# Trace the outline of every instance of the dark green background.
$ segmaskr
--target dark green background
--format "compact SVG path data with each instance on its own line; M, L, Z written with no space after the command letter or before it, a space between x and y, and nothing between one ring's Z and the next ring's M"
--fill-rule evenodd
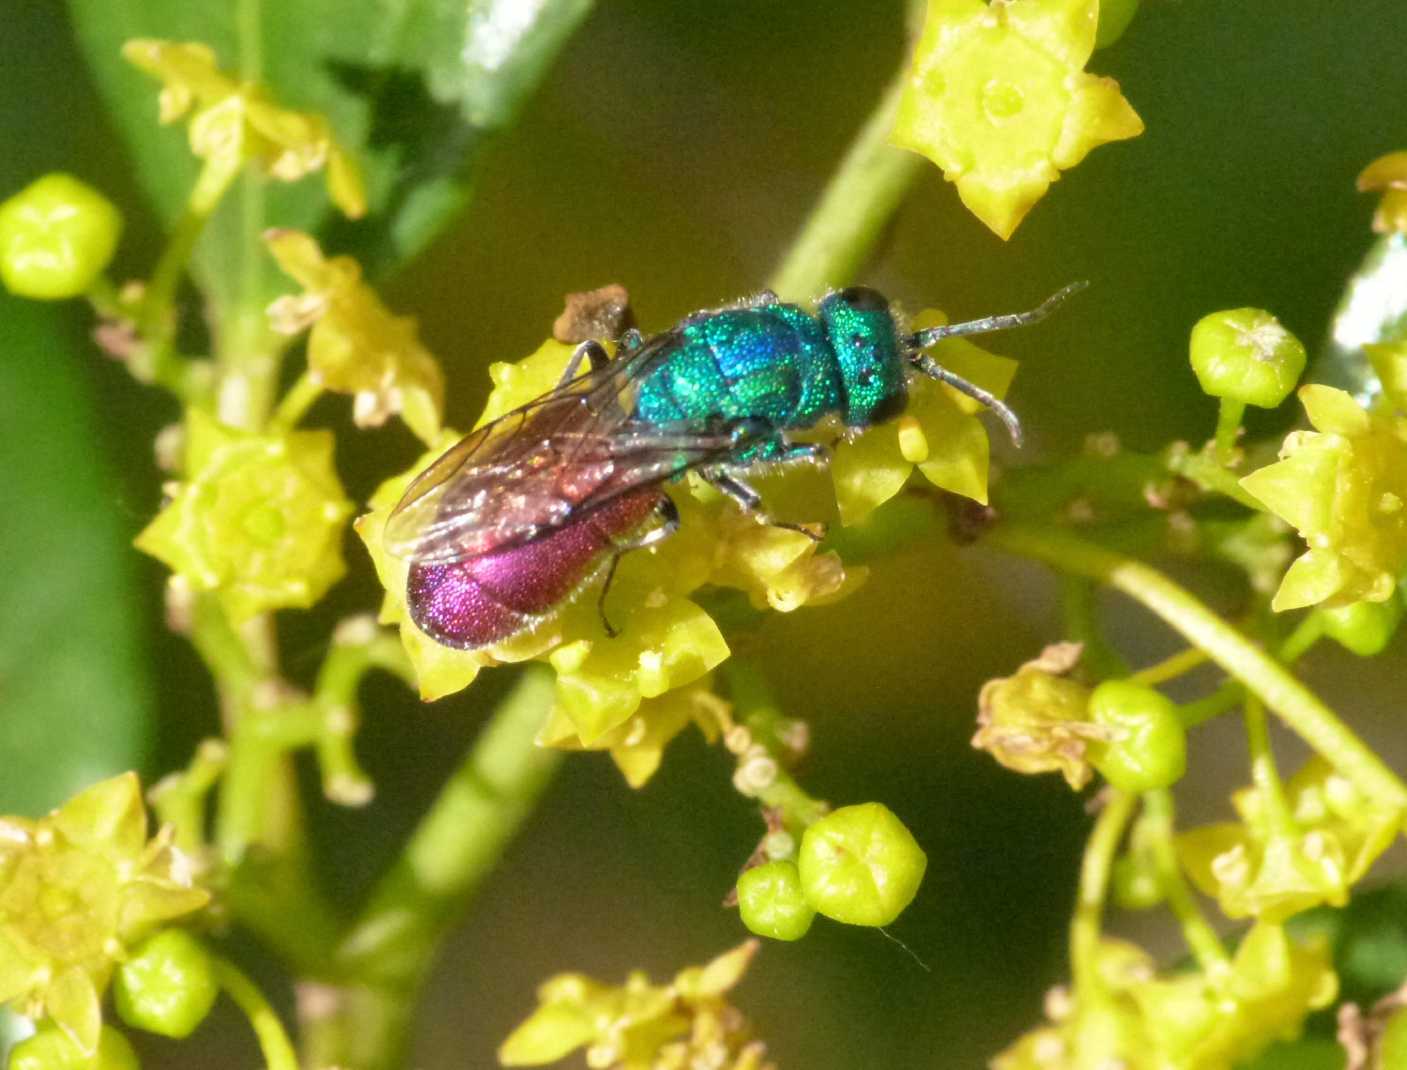
M1034 457L1075 449L1087 432L1109 428L1140 448L1208 434L1214 415L1185 368L1186 331L1205 311L1249 303L1270 308L1314 347L1346 277L1367 248L1372 201L1352 190L1355 173L1376 154L1407 146L1407 10L1399 0L1249 4L1151 0L1119 44L1093 58L1092 70L1116 77L1149 128L1139 140L1100 149L1058 184L1005 245L967 215L935 169L922 176L864 279L913 308L935 303L962 318L1026 307L1072 278L1094 285L1054 320L993 347L1025 360L1012 401L1024 416ZM385 290L397 310L413 313L450 374L450 422L469 425L487 388L486 363L529 353L547 332L564 292L623 281L648 328L760 286L901 56L902 4L604 1L589 19L515 129L482 157L475 196L463 219ZM815 727L806 785L839 803L881 798L908 823L931 857L921 896L892 930L931 970L876 933L821 922L801 945L769 945L740 996L784 1069L973 1065L1038 1015L1042 990L1062 978L1064 929L1085 821L1081 802L1055 781L1018 779L968 747L977 688L1059 635L1050 581L1036 569L942 544L877 564L868 587L844 604L769 622L757 642L786 706ZM40 742L52 765L0 760L0 809L42 809L108 769L170 770L216 722L208 685L188 648L162 631L158 568L125 547L160 501L151 437L177 413L86 344L87 312L75 305L31 307L0 297L0 749ZM415 1064L429 1069L490 1066L493 1046L532 1005L532 984L559 968L616 978L635 965L661 976L737 941L742 928L718 903L758 834L755 817L730 788L728 762L688 735L646 791L630 793L604 756L576 757L446 953L428 1001ZM9 6L0 50L0 196L47 169L63 167L109 191L131 220L119 270L146 269L158 237L56 4L23 0ZM351 904L400 841L504 684L490 674L467 693L424 708L385 680L368 688L362 751L380 789L367 811L317 811L326 873L339 898ZM1401 658L1392 653L1366 667L1329 652L1311 659L1308 675L1401 766ZM359 546L350 546L352 573L317 614L288 617L283 627L289 671L305 678L316 666L333 619L371 606L378 594ZM338 428L347 483L358 497L417 452L401 428L354 434L341 401L322 402L312 420ZM1245 770L1233 725L1196 739L1184 810L1205 819ZM202 1065L247 1065L255 1056L237 1023L221 1018ZM1172 648L1163 632L1116 606L1117 633L1135 659ZM189 1061L176 1045L150 1044L152 1058Z

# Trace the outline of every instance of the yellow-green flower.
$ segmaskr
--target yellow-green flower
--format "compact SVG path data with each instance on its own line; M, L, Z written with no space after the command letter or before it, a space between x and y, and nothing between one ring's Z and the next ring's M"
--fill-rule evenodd
M582 740L580 731L560 704L555 705L538 737L539 744L562 749L607 750L631 788L641 788L657 771L667 744L691 723L695 724L711 743L720 735L720 710L726 711L727 704L713 693L710 677L697 683L643 701L629 720L587 743Z
M538 989L539 1008L512 1032L499 1049L498 1058L503 1066L535 1066L555 1062L579 1048L586 1048L586 1063L597 1070L692 1070L699 1067L721 1070L772 1070L765 1058L765 1046L751 1037L746 1019L726 1002L725 995L740 981L760 943L752 939L703 966L684 969L667 985L652 985L642 972L632 973L622 986L609 986L581 974L564 973L547 980Z
M274 230L264 237L279 266L303 287L304 294L279 298L269 309L270 320L280 333L295 334L311 326L308 348L309 371L316 384L335 392L354 395L354 421L361 427L381 426L391 414L399 413L414 433L428 444L439 437L443 408L444 380L437 362L420 343L414 318L391 315L373 289L363 281L360 265L352 257L340 256L327 259L312 236L293 230Z
M130 773L96 784L37 822L13 817L0 817L0 1001L29 1016L51 1018L88 1054L95 1052L101 1026L101 999L114 967L128 948L165 922L200 909L210 900L207 891L192 884L192 863L171 845L167 829L148 841L147 820L136 775Z
M1223 911L1232 918L1253 916L1275 923L1323 902L1337 907L1347 902L1349 891L1394 840L1402 826L1403 812L1375 804L1322 758L1314 758L1284 785L1292 823L1288 828L1274 826L1260 791L1250 787L1234 793L1232 801L1242 819L1241 823L1220 823L1190 830L1177 837L1178 852L1192 881L1206 894L1217 898Z
M1222 973L1215 977L1195 971L1159 976L1153 958L1131 944L1107 938L1100 942L1096 960L1097 986L1046 1000L1051 1022L1027 1034L992 1061L993 1070L1080 1070L1116 1066L1129 1070L1233 1070L1276 1040L1296 1037L1310 1013L1331 1003L1338 992L1329 949L1322 940L1299 944L1289 939L1282 927L1261 922L1251 929Z
M201 410L192 409L186 418L185 481L175 486L170 502L137 538L136 547L164 562L199 591L216 591L235 622L272 609L311 607L346 572L341 550L342 531L353 505L346 499L333 464L334 436L324 431L257 434L223 426Z
M1240 485L1299 531L1309 547L1289 568L1271 604L1276 611L1323 603L1331 608L1361 600L1384 601L1392 595L1407 559L1407 447L1401 421L1388 410L1365 411L1347 392L1320 385L1307 385L1298 391L1314 431L1294 431L1284 440L1279 461L1246 476Z
M965 206L1002 238L1007 239L1060 173L1078 164L1090 150L1106 142L1138 136L1144 126L1113 80L1084 72L1095 45L1099 0L944 0L929 0L927 17L902 98L893 143L928 156L956 186Z
M202 188L223 190L245 161L255 161L266 174L288 183L325 167L329 195L345 215L356 219L366 213L366 196L360 172L353 158L338 144L326 119L317 113L295 111L278 104L262 86L240 82L219 69L213 51L205 44L136 38L125 43L122 54L132 64L163 83L159 101L161 123L170 123L189 115L189 140L193 154L206 161L207 174L202 177Z
M1357 177L1357 188L1361 191L1384 191L1373 220L1373 230L1380 233L1407 232L1407 151L1396 151L1380 157L1369 164Z
M978 414L984 410L977 402L948 386L919 375L909 384L909 401L902 415L835 446L830 465L841 521L848 525L859 522L901 490L916 466L933 485L986 504L989 460L989 444L985 426ZM949 338L926 350L940 365L1003 398L1016 372L1016 361L989 353L963 338ZM913 320L914 331L948 323L946 315L935 310L926 310Z
M1192 1070L1230 1070L1245 1063L1276 1040L1296 1038L1309 1014L1332 1003L1339 991L1328 942L1315 938L1301 944L1291 940L1281 926L1263 921L1252 927L1238 946L1228 974L1222 979L1189 972L1133 985L1129 992L1142 1014L1162 1061L1157 1065Z
M385 482L370 499L371 511L355 523L387 591L380 620L398 625L427 700L467 687L483 666L535 657L550 662L557 674L555 709L543 739L561 746L610 749L631 783L643 783L658 764L658 750L687 723L689 700L661 701L679 689L694 687L730 654L717 624L689 595L708 584L746 591L755 605L785 611L842 596L856 585L863 573L847 574L835 553L817 553L816 542L799 532L760 524L742 515L731 501L693 476L669 487L682 518L680 531L653 549L624 555L616 572L604 608L618 635L607 635L594 589L566 604L531 631L485 651L456 651L434 642L411 622L403 601L408 563L387 554L382 543L386 520L413 478L455 439L448 433L406 473ZM573 347L550 340L518 364L494 364L489 371L495 385L479 424L500 416L556 387L566 369Z
M1094 773L1088 757L1089 741L1107 737L1107 731L1089 720L1088 705L1091 690L1068 676L1079 662L1082 647L1076 643L1059 643L1046 647L1037 658L1022 665L1012 677L989 680L979 692L978 728L971 745L987 751L1004 767L1026 774L1060 771L1073 790L1083 789Z

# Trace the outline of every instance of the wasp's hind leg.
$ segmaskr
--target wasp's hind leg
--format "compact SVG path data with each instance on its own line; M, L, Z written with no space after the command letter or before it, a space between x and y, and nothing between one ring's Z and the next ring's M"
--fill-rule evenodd
M605 603L620 560L626 553L656 545L676 533L681 523L677 507L668 495L664 494L656 508L662 523L634 540L617 546L607 567L605 578L598 600L598 611L604 629L608 637L614 638L620 633L611 623L606 612Z
M557 387L559 389L575 379L584 360L588 362L592 370L598 370L610 363L610 355L598 341L591 339L581 343L575 348L559 381Z
M764 524L798 532L817 542L823 537L804 525L776 520L767 515L763 508L760 494L746 482L722 469L715 467L701 470L701 475L704 480L731 499L745 512ZM808 448L801 456L812 455Z

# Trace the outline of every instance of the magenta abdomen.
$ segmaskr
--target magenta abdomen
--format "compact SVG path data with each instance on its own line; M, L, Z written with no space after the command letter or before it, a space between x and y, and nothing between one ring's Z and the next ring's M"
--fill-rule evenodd
M615 543L641 525L654 510L662 492L653 486L622 495L574 521L526 543L486 553L447 565L412 565L407 580L407 605L412 618L420 629L439 642L460 649L474 649L498 643L532 627L579 588Z

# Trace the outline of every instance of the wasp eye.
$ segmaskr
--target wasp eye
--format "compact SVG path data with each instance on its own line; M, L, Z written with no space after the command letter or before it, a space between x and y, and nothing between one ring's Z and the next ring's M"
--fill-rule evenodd
M868 287L854 286L840 291L839 296L847 305L858 311L887 311L889 307L887 299L877 291Z

